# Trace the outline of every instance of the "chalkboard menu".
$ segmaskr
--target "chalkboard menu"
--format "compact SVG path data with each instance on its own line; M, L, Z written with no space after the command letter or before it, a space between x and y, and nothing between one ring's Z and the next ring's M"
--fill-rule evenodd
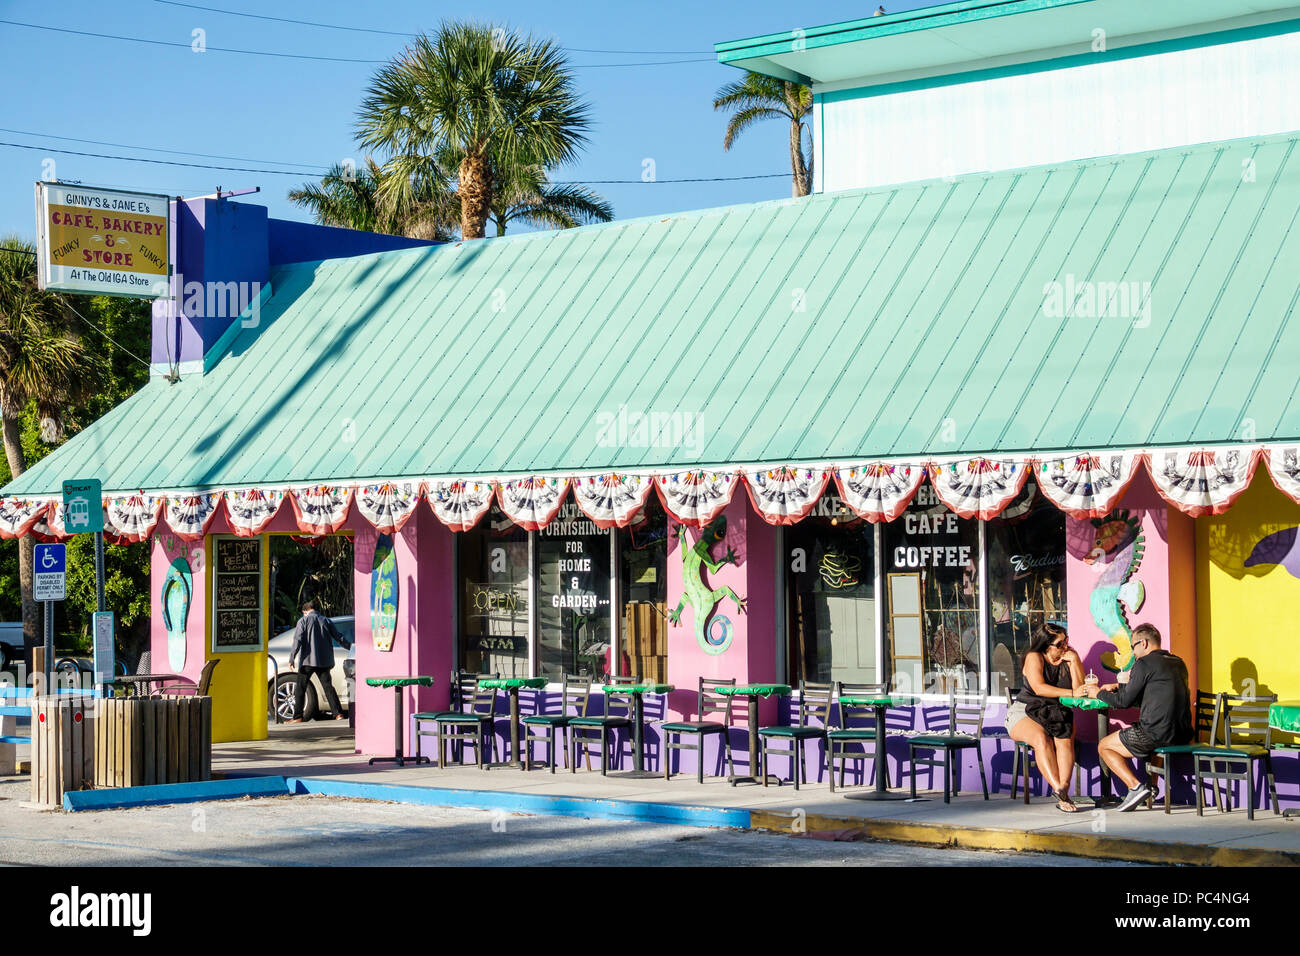
M259 538L233 538L219 537L214 540L215 555L213 585L213 651L256 651L262 648L261 566L263 541Z

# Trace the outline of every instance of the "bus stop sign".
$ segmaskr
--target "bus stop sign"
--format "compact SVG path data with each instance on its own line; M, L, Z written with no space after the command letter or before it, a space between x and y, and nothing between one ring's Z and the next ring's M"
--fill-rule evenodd
M70 533L103 532L102 488L99 479L85 479L63 481L64 521L65 532Z

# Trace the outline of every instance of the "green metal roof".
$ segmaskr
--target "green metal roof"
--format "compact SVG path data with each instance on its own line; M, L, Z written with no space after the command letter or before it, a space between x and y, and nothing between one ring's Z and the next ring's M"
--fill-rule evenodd
M1208 32L1298 15L1295 0L1178 0L1174 2L1135 2L1131 0L960 0L952 3L715 44L720 63L810 85L869 79L911 71L957 71L987 64L989 60L1053 51L1049 57L1090 51L1096 29L1104 30L1108 51L1135 39Z
M625 221L599 226L289 266L276 271L259 327L240 330L212 370L171 385L158 378L7 486L5 495L57 494L63 478L98 476L106 491L165 490L390 477L480 477L592 469L857 460L885 457L1090 450L1299 440L1300 159L1295 134ZM622 407L630 412L690 414L698 447L611 446L600 425ZM1090 318L1078 282L1139 283L1129 316ZM1067 319L1045 315L1045 291L1059 280L1084 303Z

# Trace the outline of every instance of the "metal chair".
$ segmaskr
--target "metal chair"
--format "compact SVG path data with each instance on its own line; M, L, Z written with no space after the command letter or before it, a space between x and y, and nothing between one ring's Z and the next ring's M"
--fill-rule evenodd
M540 713L527 716L522 719L524 727L523 752L531 757L531 745L535 742L547 747L547 761L551 773L556 772L555 754L557 730L563 730L565 741L565 765L569 765L569 724L573 717L587 716L592 681L587 675L565 675L560 698L560 711L556 713ZM525 768L531 769L531 758L525 761ZM537 733L532 732L533 727L540 729Z
M831 792L835 791L835 760L840 760L840 787L844 788L846 767L849 760L861 761L865 767L866 760L874 758L875 753L867 750L866 743L876 741L875 708L869 705L845 704L844 697L888 697L890 683L857 683L837 682L836 691L839 713L838 727L827 732L826 737L828 778ZM850 751L848 746L861 744L861 751ZM887 767L874 767L875 773L886 773Z
M150 696L208 696L213 673L220 659L214 659L206 662L203 667L197 683L186 679L170 682L165 682Z
M1207 779L1212 782L1217 797L1219 790L1218 780L1246 782L1248 819L1254 820L1254 768L1256 760L1263 763L1274 815L1280 814L1274 774L1271 761L1272 729L1269 724L1269 708L1277 697L1243 698L1223 695L1219 725L1222 733L1215 745L1197 747L1193 751L1198 816L1203 815L1203 784ZM1222 811L1229 812L1225 796ZM1223 770L1218 769L1219 764L1225 765Z
M609 692L605 695L605 713L601 715L584 715L571 718L569 722L570 768L572 773L576 773L578 750L580 744L590 767L587 745L591 734L598 731L601 750L601 775L607 775L609 752L608 742L613 730L632 728L635 711L633 696L629 693ZM609 676L605 683L612 685L641 683L641 677L623 677Z
M1165 814L1171 813L1171 784L1169 771L1173 758L1181 756L1193 756L1197 749L1214 744L1224 695L1197 690L1193 711L1194 723L1194 736L1192 741L1186 744L1157 747L1145 765L1149 781L1157 777L1163 778L1163 801ZM1146 800L1147 810L1154 806L1154 792ZM1214 792L1214 803L1217 809L1217 786Z
M459 762L464 765L464 745L475 746L476 762L480 768L484 768L484 732L490 737L490 762L495 762L496 756L495 723L496 689L479 688L480 679L495 679L497 675L478 674L463 671L453 675L452 710L416 713L413 717L418 754L418 737L435 736L439 768L445 767L445 742L453 743L453 760L459 751ZM433 722L435 730L422 729L425 722Z
M801 768L804 782L807 782L806 761L803 745L808 740L825 740L832 698L833 684L800 681L800 696L797 706L797 724L788 726L773 726L760 728L758 732L761 752L761 769L763 785L767 786L767 770L768 752L771 742L780 739L791 740L790 751L794 788L798 791ZM820 726L812 724L810 720L820 721Z
M662 725L664 776L667 781L671 776L670 765L671 761L670 750L692 750L698 752L697 769L697 781L703 784L703 756L704 744L709 734L721 734L726 754L727 773L734 775L730 742L730 734L733 699L713 692L718 687L736 687L736 679L719 679L699 678L697 709L698 720L692 721L669 722ZM705 719L709 713L724 713L724 722L712 721ZM691 742L682 739L685 735ZM677 742L672 741L675 734Z
M955 777L952 771L953 759L963 750L975 747L984 799L989 800L987 781L980 749L986 700L982 696L975 702L958 702L954 694L950 693L947 733L928 734L911 737L908 741L912 799L916 797L916 775L918 766L943 767L943 800L949 804L951 794L957 793ZM931 751L932 757L917 757L917 749ZM943 755L942 759L937 758L940 751Z

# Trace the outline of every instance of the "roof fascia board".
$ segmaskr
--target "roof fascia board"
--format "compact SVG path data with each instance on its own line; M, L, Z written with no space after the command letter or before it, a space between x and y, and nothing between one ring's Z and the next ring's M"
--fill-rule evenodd
M858 78L812 85L813 92L824 95L826 103L849 98L837 95L851 90L857 98L962 84L1009 76L1052 71L1073 67L1220 45L1300 32L1300 6L1271 14L1260 14L1224 22L1233 24L1230 28L1207 33L1188 28L1109 39L1106 52L1076 52L1079 44L988 59L980 69L954 73L950 65L882 75L865 84Z

